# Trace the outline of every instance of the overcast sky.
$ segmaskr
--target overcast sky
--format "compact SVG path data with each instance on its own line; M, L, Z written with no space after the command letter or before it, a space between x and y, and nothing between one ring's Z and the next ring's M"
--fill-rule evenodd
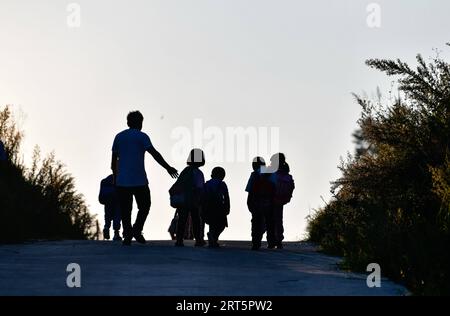
M413 59L416 53L433 56L433 48L443 49L446 56L445 43L450 41L450 2L445 0L423 1L400 0L378 1L381 9L381 28L371 28L367 23L369 1L205 0L77 1L81 9L80 28L67 23L69 1L44 1L0 0L0 106L10 104L27 115L23 125L27 135L24 145L25 158L29 160L33 146L38 143L44 152L54 151L75 177L78 190L85 195L92 211L103 221L102 208L97 201L99 181L109 174L111 144L115 134L126 128L126 115L129 110L141 110L145 117L144 129L150 136L155 146L179 171L185 166L173 153L178 142L177 131L188 131L194 139L194 120L199 119L204 129L225 135L227 126L258 130L260 139L264 130L279 129L279 149L286 153L297 187L293 200L285 209L286 238L291 241L304 237L307 216L323 203L320 196L329 199L330 182L340 176L337 167L341 156L353 151L352 136L361 110L351 97L351 92L372 94L378 85L383 93L389 90L391 80L365 66L364 61L371 57ZM232 205L229 228L223 233L222 239L250 239L250 215L246 207L244 189L251 167L250 163L236 160L210 162L202 169L209 180L211 168L218 165L225 167ZM175 211L169 207L167 191L173 181L148 155L146 162L153 203L144 233L147 239L168 239L167 229ZM206 145L212 139L200 139Z

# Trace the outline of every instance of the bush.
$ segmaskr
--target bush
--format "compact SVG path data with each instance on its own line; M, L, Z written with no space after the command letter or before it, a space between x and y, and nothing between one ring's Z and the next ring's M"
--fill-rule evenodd
M414 293L422 295L450 294L450 242L449 235L450 213L450 65L438 56L427 65L419 54L417 58L418 65L416 70L411 69L407 64L399 60L368 60L366 64L389 75L398 77L399 96L392 103L382 104L381 98L376 102L354 95L363 109L359 123L360 129L354 134L357 144L356 153L341 164L342 177L332 184L333 200L309 219L308 229L310 240L319 243L325 251L344 256L345 263L354 269L363 270L371 262L380 263L383 274L406 284Z
M20 146L24 134L19 130L9 107L5 107L0 113L0 139L4 142L8 158L6 162L0 162L0 221L1 225L0 234L0 242L19 242L32 239L86 239L94 237L93 224L94 218L90 215L82 195L76 192L74 185L74 178L67 173L62 163L56 160L52 153L42 160L37 146L33 158L32 168L27 169L20 158Z

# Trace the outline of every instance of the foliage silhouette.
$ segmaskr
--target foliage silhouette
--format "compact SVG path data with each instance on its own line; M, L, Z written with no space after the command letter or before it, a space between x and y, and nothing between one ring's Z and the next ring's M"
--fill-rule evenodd
M5 146L8 159L0 164L0 222L3 226L0 230L0 242L19 242L34 239L86 239L94 237L94 217L90 215L83 196L76 191L73 178L66 170L63 164L56 159L53 153L42 159L38 146L34 151L31 168L25 167L21 154L20 148L24 135L18 126L10 107L6 106L0 113L0 138Z
M354 135L357 146L355 154L341 163L342 177L332 184L333 200L309 218L308 231L310 240L319 243L324 251L344 256L346 266L364 271L370 262L380 263L384 275L404 283L417 295L450 294L450 236L449 232L450 214L450 65L437 54L428 65L421 55L417 56L418 67L414 70L400 60L368 60L366 65L398 78L399 96L390 103L374 102L355 95L357 101L362 107L359 129Z

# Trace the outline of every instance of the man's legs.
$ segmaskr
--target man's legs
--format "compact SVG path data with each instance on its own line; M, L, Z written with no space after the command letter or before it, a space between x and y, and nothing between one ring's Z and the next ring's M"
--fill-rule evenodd
M104 219L105 223L104 228L104 230L109 230L111 227L111 223L113 219L112 213L113 211L111 206L109 205L105 205L104 212L105 210Z
M133 194L131 188L122 187L118 187L119 200L123 229L124 244L130 244L133 234L132 226L131 221L131 216L133 201Z
M114 206L113 226L114 234L113 240L116 241L121 241L122 239L120 235L121 221L120 207L117 202Z
M138 209L138 213L135 222L133 226L133 235L138 242L144 243L145 239L143 238L142 233L144 226L146 220L150 210L151 204L150 190L149 190L148 186L144 186L140 187L133 188L133 193L136 199Z
M120 208L117 204L114 209L113 224L113 230L115 231L119 231L121 228L121 215Z

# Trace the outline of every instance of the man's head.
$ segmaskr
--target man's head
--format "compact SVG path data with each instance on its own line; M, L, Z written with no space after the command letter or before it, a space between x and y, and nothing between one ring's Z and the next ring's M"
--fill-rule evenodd
M142 130L143 122L144 118L142 114L138 111L131 111L127 116L127 123L129 128L135 129Z
M261 167L266 165L264 158L260 157L256 157L253 159L252 166L253 170L255 171L259 171Z
M212 170L211 177L213 179L224 180L226 173L224 169L225 168L220 167L216 167Z

